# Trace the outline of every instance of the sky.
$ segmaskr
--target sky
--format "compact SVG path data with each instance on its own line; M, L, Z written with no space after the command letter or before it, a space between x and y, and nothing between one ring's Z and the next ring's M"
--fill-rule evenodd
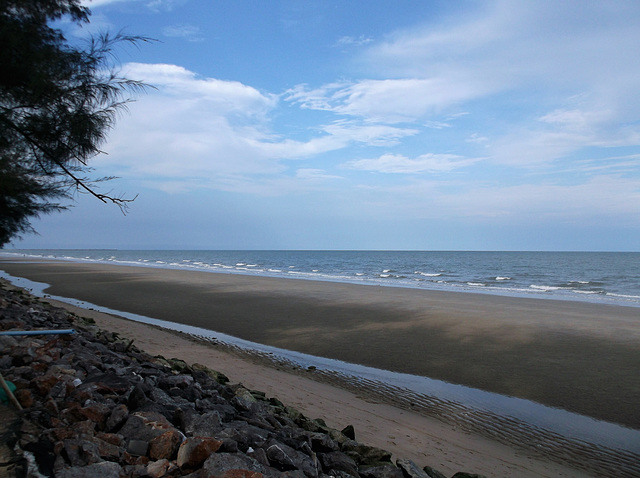
M38 232L12 244L18 248L510 250L640 251L640 3L636 0L398 1L362 0L95 0L84 3L92 10L90 25L60 24L70 41L81 41L89 34L123 31L157 40L117 50L121 75L155 86L137 97L120 116L102 149L107 153L91 160L96 175L120 178L101 185L101 191L136 198L127 213L79 193L71 210L32 222Z

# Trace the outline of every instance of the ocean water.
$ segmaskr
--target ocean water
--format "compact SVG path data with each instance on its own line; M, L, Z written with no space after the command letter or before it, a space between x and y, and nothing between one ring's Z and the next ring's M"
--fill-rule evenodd
M640 307L640 252L499 252L449 251L234 251L180 250L29 250L5 249L2 254L143 266L302 279L357 283L374 285L450 291L483 293L512 296L570 300Z

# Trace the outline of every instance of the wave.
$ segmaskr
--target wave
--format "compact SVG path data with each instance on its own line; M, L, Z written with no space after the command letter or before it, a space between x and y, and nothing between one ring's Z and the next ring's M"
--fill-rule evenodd
M533 284L529 286L532 289L543 291L554 291L563 289L563 287L556 286L538 285Z
M541 253L514 253L425 252L357 251L185 251L26 250L4 251L2 255L89 262L213 272L298 278L302 279L438 290L482 293L548 299L572 300L640 307L640 298L636 265L640 259L638 254L613 253L605 255L594 253L545 254Z

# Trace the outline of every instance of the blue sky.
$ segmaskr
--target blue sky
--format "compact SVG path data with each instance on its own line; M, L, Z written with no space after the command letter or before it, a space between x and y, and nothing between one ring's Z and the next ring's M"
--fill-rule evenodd
M149 36L159 41L118 51L123 74L156 86L138 98L119 119L103 149L108 153L92 160L97 174L120 177L102 190L139 196L127 214L80 194L72 209L34 222L39 234L14 242L15 247L266 249L640 250L640 3L636 1L399 1L95 0L86 4L92 9L91 24L80 29L66 24L69 39L107 30Z

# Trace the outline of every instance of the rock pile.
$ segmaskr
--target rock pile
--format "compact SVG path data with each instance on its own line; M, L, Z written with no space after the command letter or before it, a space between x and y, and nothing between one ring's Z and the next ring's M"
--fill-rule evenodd
M399 459L393 464L390 452L356 442L351 425L340 431L330 428L321 420L308 418L298 411L257 391L248 390L240 384L231 385L225 376L199 364L189 365L181 360L150 356L116 334L99 330L90 321L38 301L29 295L2 285L0 292L1 330L76 329L74 335L0 336L0 371L5 379L15 385L15 396L23 407L22 411L13 411L10 404L0 406L1 431L0 476L51 476L67 478L102 477L193 477L257 478L266 477L319 478L327 476L373 478L442 478L442 473L428 467L422 469L411 461ZM478 476L459 472L455 478Z

